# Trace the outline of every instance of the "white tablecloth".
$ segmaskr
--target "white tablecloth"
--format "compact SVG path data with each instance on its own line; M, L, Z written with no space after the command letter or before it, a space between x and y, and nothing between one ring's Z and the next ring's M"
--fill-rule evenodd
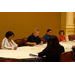
M44 45L39 45L35 46L31 47L33 46L28 46L18 47L18 49L16 50L2 50L1 48L0 53L0 57L6 58L10 58L23 59L32 58L36 58L32 56L29 56L30 53L33 54L41 52L47 45L48 44L42 44ZM72 49L66 49L66 47L72 47L72 45L75 45L75 42L71 41L67 41L69 42L60 42L61 45L64 46L65 50L65 52L70 51L72 51Z

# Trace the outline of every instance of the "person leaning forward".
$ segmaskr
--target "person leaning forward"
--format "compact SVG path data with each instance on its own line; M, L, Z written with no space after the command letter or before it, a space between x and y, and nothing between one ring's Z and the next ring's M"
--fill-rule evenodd
M39 33L39 30L38 29L34 29L34 32L29 36L27 40L26 45L30 45L34 46L38 44L42 45L43 44L43 40L42 42L39 36L38 37Z
M3 39L1 48L3 49L12 50L16 50L18 46L13 40L14 34L12 31L8 31L5 35L5 38Z

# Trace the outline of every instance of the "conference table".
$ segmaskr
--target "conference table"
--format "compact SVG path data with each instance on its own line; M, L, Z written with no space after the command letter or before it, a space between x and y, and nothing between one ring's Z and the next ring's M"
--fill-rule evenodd
M28 54L34 54L38 53L42 51L46 48L47 44L43 44L43 45L29 46L26 46L18 47L17 50L10 50L0 49L0 60L4 59L4 60L8 59L6 60L15 60L13 59L17 60L21 60L19 61L24 62L22 61L26 62L24 61L30 62L28 61L32 62L31 61L37 62L38 61L43 61L41 57L35 56L31 56ZM72 51L72 49L67 49L67 47L73 47L71 46L75 45L75 41L67 41L65 42L60 42L61 45L64 46L65 52Z

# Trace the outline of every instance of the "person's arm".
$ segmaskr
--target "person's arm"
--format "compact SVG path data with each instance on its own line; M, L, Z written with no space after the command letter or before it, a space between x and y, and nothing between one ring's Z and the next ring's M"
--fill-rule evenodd
M48 42L46 36L42 37L44 38L46 43Z
M12 39L11 41L14 47L14 50L16 50L18 46Z
M73 44L72 49L75 53L75 46Z
M64 37L65 42L66 40L65 35Z
M57 38L58 38L59 42L61 42L59 35Z
M62 42L66 42L66 39L64 35L64 38Z
M43 51L38 53L38 56L41 57L42 57L47 54L48 48L47 46Z
M39 36L39 44L42 45L43 45L43 42L40 38Z
M45 43L48 44L48 42Z
M26 45L30 45L33 46L38 45L34 42L35 43L31 42L31 40L32 38L29 36L27 40Z
M14 46L17 47L19 46L12 40L11 40Z
M2 43L2 48L4 49L13 50L15 48L13 47L8 46L8 41L6 40L5 39Z
M26 45L34 45L32 46L38 45L36 43L26 42Z
M43 45L43 41L42 42L41 40L40 45Z
M65 52L65 50L63 46L62 47L62 52Z

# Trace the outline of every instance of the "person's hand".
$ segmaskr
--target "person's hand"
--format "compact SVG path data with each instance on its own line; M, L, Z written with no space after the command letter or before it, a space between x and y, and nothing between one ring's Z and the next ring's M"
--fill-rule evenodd
M66 42L64 39L63 42Z
M75 48L74 44L72 47L73 48Z
M34 43L32 44L35 46L38 44Z
M14 47L14 50L18 49L16 48L18 47Z
M48 42L44 43L47 44L48 44Z
M43 45L43 41L41 41L40 45Z

